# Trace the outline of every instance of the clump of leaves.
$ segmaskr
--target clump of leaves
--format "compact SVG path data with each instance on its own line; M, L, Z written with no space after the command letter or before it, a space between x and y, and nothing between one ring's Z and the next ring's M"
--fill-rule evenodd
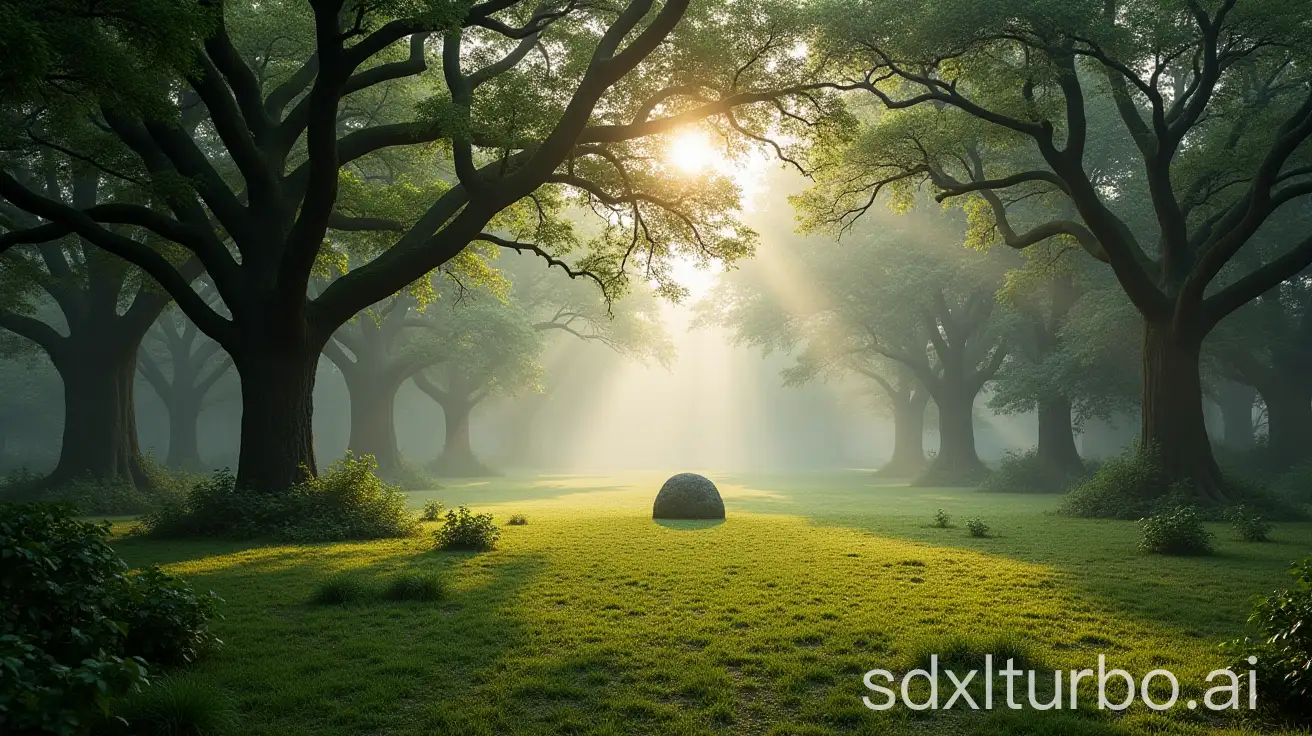
M1229 516L1233 529L1240 540L1251 542L1264 542L1269 541L1269 536L1274 527L1261 516L1244 506L1240 505L1231 510Z
M1204 528L1201 516L1193 506L1178 506L1141 519L1138 523L1144 536L1138 546L1141 551L1157 554L1172 555L1206 555L1213 551L1211 534Z
M0 595L6 615L0 617L0 708L7 733L81 733L113 711L120 698L147 681L147 665L186 662L217 642L207 628L217 600L213 595L197 596L182 582L154 568L133 575L106 542L109 527L76 520L77 508L70 504L34 504L0 503Z
M418 530L418 521L407 507L407 496L384 482L375 474L376 464L372 456L356 457L349 453L317 478L308 478L280 494L260 493L238 488L231 472L226 469L195 485L184 502L167 505L142 519L141 531L151 536L168 538L187 537L270 538L299 542L395 538L413 536Z
M966 526L970 536L977 538L986 538L990 536L990 530L986 523L979 517L973 517L966 522Z
M462 505L457 509L448 511L442 527L435 532L436 547L440 550L453 551L457 550L478 551L486 551L493 548L500 536L500 529L494 524L492 515L488 513L480 514L473 514L468 507Z
M1257 599L1248 622L1257 635L1230 642L1228 648L1241 658L1232 669L1240 671L1255 667L1258 677L1259 703L1290 716L1303 719L1312 718L1312 557L1292 565L1290 572L1295 581L1291 587ZM1250 658L1257 658L1253 665Z
M428 522L439 521L442 517L442 512L446 509L442 502L434 500L430 500L424 503L421 513L421 520Z
M396 575L390 580L382 595L385 599L395 601L419 601L423 602L439 600L445 597L447 593L447 587L444 580L435 573L405 572Z
M521 514L513 514L507 519L507 524L513 526L518 526L527 525L528 521L525 515Z
M1094 474L1072 487L1062 507L1062 513L1072 516L1094 518L1137 519L1154 513L1171 487L1170 479L1158 459L1157 453L1151 450L1136 450L1119 456L1107 459Z
M25 470L17 470L0 479L0 501L29 502L67 502L75 505L80 514L90 516L135 515L148 513L169 504L176 504L185 498L187 490L198 478L193 475L172 472L158 463L148 454L140 457L144 479L139 488L126 480L107 480L90 477L74 478L58 485L51 485L44 476Z
M944 509L940 508L934 514L934 526L938 528L950 528L952 525L950 516L946 513Z
M312 601L319 604L336 605L359 602L369 599L375 594L372 588L360 575L349 573L339 573L320 582L317 586L312 597Z

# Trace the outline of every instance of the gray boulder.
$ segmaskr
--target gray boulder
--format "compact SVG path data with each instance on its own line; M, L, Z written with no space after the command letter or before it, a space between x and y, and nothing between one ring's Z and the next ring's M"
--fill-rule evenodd
M655 500L653 511L653 519L725 519L725 512L723 501L714 483L706 477L692 473L680 473L669 478L661 488Z

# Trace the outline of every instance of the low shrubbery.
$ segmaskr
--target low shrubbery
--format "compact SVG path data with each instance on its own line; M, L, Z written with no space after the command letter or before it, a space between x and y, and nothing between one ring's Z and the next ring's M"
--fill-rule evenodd
M1061 508L1061 513L1071 516L1092 518L1135 519L1198 502L1198 494L1188 484L1172 483L1153 450L1133 450L1125 454L1108 459L1091 475L1071 488ZM1303 518L1306 514L1262 488L1232 477L1225 477L1225 495L1231 501L1283 519ZM1209 520L1226 520L1230 509L1218 506L1202 506L1195 511Z
M426 522L440 521L445 507L443 503L433 500L425 502L421 512L421 519Z
M1242 541L1255 542L1262 542L1269 541L1269 535L1273 529L1273 525L1254 512L1250 511L1247 507L1240 505L1230 511L1230 520L1237 537Z
M940 528L950 528L952 525L950 516L944 511L946 510L939 508L935 513L933 526Z
M401 571L381 584L358 573L346 572L337 574L320 582L312 595L311 602L326 605L338 605L382 600L393 601L434 601L446 598L448 587L444 579L437 574L414 571Z
M1006 493L1062 493L1089 475L1087 468L1070 469L1048 462L1038 454L1037 448L1023 452L1009 451L1005 453L997 470L989 474L979 486L979 491Z
M281 540L303 542L373 539L411 536L418 531L418 521L406 507L406 496L377 477L372 456L355 457L349 454L317 478L310 478L281 494L268 494L239 489L232 474L225 470L194 486L184 502L168 505L143 519L142 532L155 537L230 537L237 538L270 537Z
M97 733L115 736L218 736L237 731L238 717L232 702L226 693L193 678L171 676L156 679L127 696L116 709L115 717L98 729Z
M442 527L435 532L436 545L438 549L452 551L458 550L475 551L485 551L493 548L501 533L499 528L494 524L492 514L474 514L465 506L461 506L457 509L448 511Z
M1144 536L1138 546L1141 551L1158 554L1173 555L1204 555L1212 553L1212 535L1204 528L1202 519L1196 508L1189 506L1181 506L1168 509L1142 519L1138 522Z
M966 527L971 537L979 538L986 538L990 536L990 530L987 524L979 517L973 517L966 522Z
M525 515L521 514L513 514L508 519L507 524L513 526L518 526L527 525L528 521Z
M423 468L412 465L406 461L402 460L398 468L384 476L387 481L403 490L430 490L442 488L441 484Z
M187 490L199 478L185 473L170 471L147 456L142 458L145 477L139 487L122 480L101 480L89 477L77 479L58 485L51 485L45 476L25 470L13 471L0 481L0 501L25 502L67 502L73 504L81 515L94 516L136 515L150 512L185 498Z
M444 580L434 573L404 572L394 576L383 590L382 594L384 599L394 601L419 601L423 602L439 600L445 597L447 593L447 588Z
M1302 720L1312 719L1312 557L1292 566L1291 574L1295 578L1294 586L1257 599L1248 622L1257 635L1231 643L1230 650L1240 656L1234 667L1236 671L1256 669L1258 676L1259 705ZM1249 657L1256 658L1256 664L1251 664Z
M146 681L147 666L188 662L218 642L207 628L217 601L213 594L197 595L182 582L155 568L133 574L106 542L108 527L75 520L76 509L69 504L0 504L0 596L7 614L0 619L0 659L5 677L0 678L0 713L4 713L6 728L16 733L33 732L80 733L115 708L118 700Z

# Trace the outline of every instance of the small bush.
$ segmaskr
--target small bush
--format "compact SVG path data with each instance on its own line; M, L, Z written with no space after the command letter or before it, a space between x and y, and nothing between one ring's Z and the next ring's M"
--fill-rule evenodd
M1255 638L1245 638L1231 643L1229 648L1241 657L1233 668L1236 672L1256 668L1258 676L1259 703L1290 716L1303 719L1312 718L1312 624L1312 557L1293 566L1290 572L1295 580L1294 586L1257 599L1248 621L1256 634ZM1249 665L1248 657L1257 657L1256 665Z
M447 588L444 580L436 574L430 573L406 572L398 574L391 579L384 591L383 597L388 600L397 601L418 601L425 602L439 600L445 597L447 593Z
M500 530L493 522L492 514L472 514L468 508L462 505L458 509L448 511L443 525L435 534L437 548L441 550L458 550L485 551L493 548L500 535Z
M219 736L236 730L237 713L229 697L221 691L191 678L164 676L126 697L116 713L117 719L103 728L106 733L139 736Z
M950 516L941 508L935 512L933 526L946 529L951 527L952 525Z
M442 488L441 484L423 468L412 465L406 461L402 460L399 466L389 474L384 476L385 480L403 490L412 491L432 490Z
M195 485L184 503L169 505L143 519L142 531L151 536L166 538L187 537L272 538L284 541L307 542L410 537L418 531L418 522L408 509L406 496L377 477L372 456L355 457L349 453L317 478L310 478L280 494L260 493L237 488L234 476L226 469Z
M438 501L431 500L424 503L421 515L421 520L428 522L439 521L442 517L442 513L445 509L444 504Z
M1087 468L1071 469L1052 464L1040 457L1036 448L1024 452L1008 451L1004 455L997 470L990 473L979 486L980 492L1015 493L1061 493L1088 476Z
M513 526L520 526L529 524L527 518L522 514L513 514L508 518L507 524Z
M966 522L966 526L969 533L972 537L979 538L986 538L990 536L990 529L980 517L975 517L970 519Z
M324 580L318 584L312 597L312 602L327 605L336 605L359 602L366 600L373 596L374 592L367 582L357 575L348 573L340 573Z
M208 622L218 616L217 607L222 600L211 591L199 595L184 581L161 571L156 565L133 573L126 595L127 650L154 664L171 665L189 664L206 652L222 643L209 629Z
M1250 511L1247 507L1240 505L1231 510L1230 515L1231 524L1238 538L1243 541L1254 542L1264 542L1269 541L1269 536L1274 526L1257 514Z
M1150 451L1134 451L1106 460L1094 474L1072 487L1062 507L1062 513L1078 517L1128 519L1137 519L1150 515L1160 506L1170 487L1169 479L1158 461L1156 452Z
M1157 554L1172 555L1204 555L1212 553L1212 535L1206 531L1197 510L1191 506L1179 506L1142 519L1138 522L1144 536L1138 546L1141 551Z
M133 575L106 542L108 526L76 521L72 504L6 504L0 504L0 594L5 613L0 619L0 658L5 674L0 679L0 709L7 729L19 733L46 731L61 733L83 732L115 707L118 700L146 680L146 655L164 663L184 661L217 642L209 633L206 619L213 614L214 597L197 597L181 582L154 569Z

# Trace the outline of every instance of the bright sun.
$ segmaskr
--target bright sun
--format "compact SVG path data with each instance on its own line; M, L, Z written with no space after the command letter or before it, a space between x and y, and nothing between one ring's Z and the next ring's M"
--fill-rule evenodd
M667 151L667 158L670 163L687 174L697 174L715 165L721 160L721 156L712 146L706 135L699 131L684 131L674 138Z

